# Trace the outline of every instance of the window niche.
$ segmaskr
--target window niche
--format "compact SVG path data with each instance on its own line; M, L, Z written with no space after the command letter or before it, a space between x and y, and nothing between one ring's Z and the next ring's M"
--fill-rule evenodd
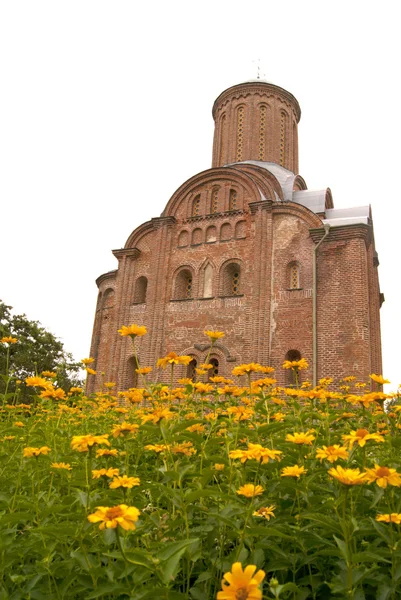
M241 279L241 268L239 264L234 262L223 267L222 273L221 294L223 296L234 296L241 295L241 288L242 284Z
M147 278L144 276L140 276L135 282L134 291L133 304L145 303L146 301L147 290L148 282Z
M287 282L289 290L297 290L301 288L300 273L300 264L296 261L292 261L294 262L289 263L287 267Z
M192 273L189 269L185 268L178 272L175 278L174 286L173 299L176 300L193 299L193 277Z

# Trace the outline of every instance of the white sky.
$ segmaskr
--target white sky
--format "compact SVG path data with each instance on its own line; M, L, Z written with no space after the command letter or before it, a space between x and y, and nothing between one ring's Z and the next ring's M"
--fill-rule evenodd
M290 91L299 101L302 113L299 129L300 172L310 189L331 188L336 208L372 204L380 280L386 300L381 310L384 372L395 388L401 381L397 348L400 342L398 245L400 237L401 207L398 180L401 130L399 113L400 37L396 2L287 0L205 1L63 0L0 0L0 299L54 332L77 359L88 356L97 294L95 278L118 265L110 250L123 247L132 230L148 219L159 216L174 191L189 177L211 166L213 127L211 108L216 97L227 87L256 77L255 59L260 58L263 78Z

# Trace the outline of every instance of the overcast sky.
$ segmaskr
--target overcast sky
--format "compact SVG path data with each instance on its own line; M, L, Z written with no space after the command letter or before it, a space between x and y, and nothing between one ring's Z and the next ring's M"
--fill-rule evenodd
M262 78L287 89L298 99L302 112L299 130L300 172L310 189L331 188L336 208L372 204L380 281L386 300L381 310L384 372L396 389L401 380L397 348L401 341L399 252L401 212L398 180L401 131L399 112L400 36L396 1L251 1L157 1L151 2L87 0L0 0L0 299L52 331L78 360L89 353L97 291L94 279L118 265L110 250L123 247L131 231L148 219L159 216L174 191L189 177L211 166L213 127L211 111L215 98L227 87L257 77L255 61L260 58Z

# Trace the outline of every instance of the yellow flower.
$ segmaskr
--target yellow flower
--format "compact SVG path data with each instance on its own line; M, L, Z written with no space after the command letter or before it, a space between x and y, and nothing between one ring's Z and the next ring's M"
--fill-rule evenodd
M25 382L28 387L41 387L45 389L49 387L50 383L50 382L45 379L41 377L35 376L31 377L26 378Z
M116 438L120 436L124 437L125 435L130 434L134 434L138 432L139 426L138 424L132 424L125 422L124 422L119 425L117 425L113 428L112 433L113 437Z
M80 387L71 387L69 391L72 394L76 393L78 394L83 392L83 389Z
M150 421L156 424L162 419L170 420L176 415L167 408L155 408L152 412L142 417L142 423L146 423L146 422Z
M343 439L345 443L348 443L349 448L352 448L353 444L357 442L361 448L368 442L366 441L372 440L378 442L384 442L384 439L382 435L373 433L371 434L365 429L362 428L351 432L347 435L342 435L342 439Z
M25 426L23 422L19 421L18 421L14 423L14 426L19 427L23 427Z
M312 445L312 443L315 438L315 436L314 436L307 432L308 433L296 433L292 434L287 434L285 440L297 444L301 444Z
M377 485L382 488L386 488L388 484L393 486L400 487L401 485L401 476L395 469L386 467L382 467L376 464L374 469L365 469L366 478L369 483L372 483L376 481Z
M247 407L241 406L236 406L232 407L229 407L226 412L230 415L234 415L234 421L237 422L247 420L251 418L255 414L254 410Z
M96 445L103 445L110 446L110 442L107 440L108 436L107 434L96 436L88 434L89 435L77 436L73 436L71 443L71 448L80 452L86 452L90 448Z
M107 469L104 468L97 470L92 470L92 478L94 479L98 479L103 476L107 477L112 478L119 475L119 469L117 468L111 468Z
M104 385L106 388L111 389L114 387L115 387L116 383L114 382L105 382Z
M262 592L259 587L265 576L265 572L260 570L255 573L257 567L254 565L247 565L244 571L240 562L233 563L231 572L225 573L222 582L222 591L217 593L217 600L262 600Z
M240 376L251 373L252 372L266 372L264 367L258 363L251 363L247 364L243 364L239 365L232 370L232 374L236 376Z
M262 517L266 518L269 521L271 516L275 516L273 511L277 508L273 505L270 506L264 507L259 508L258 510L253 513L253 516Z
M277 422L281 422L285 420L286 415L284 413L278 412L271 416L271 419L277 421Z
M18 340L16 340L18 339L11 336L4 336L6 337L2 337L0 341L2 343L12 344L16 344Z
M86 367L85 369L87 373L91 375L95 375L97 374L96 370L92 369L93 368Z
M177 355L175 352L171 352L163 358L157 359L157 366L165 369L168 364L175 364L188 365L192 361L192 357L184 355L182 356Z
M316 457L322 462L323 459L327 459L329 462L333 463L339 459L348 459L348 452L346 448L336 444L331 446L323 446L323 448L318 448L316 452Z
M116 449L97 449L96 452L96 458L107 456L117 457L118 455L118 450Z
M135 369L136 373L144 375L148 374L152 371L152 367L140 367L142 368Z
M192 443L188 441L171 446L171 452L175 454L183 454L187 456L191 456L197 452Z
M52 449L47 446L43 446L39 448L35 447L28 447L24 448L23 453L23 457L37 457L40 455L47 455L51 450Z
M52 468L60 469L64 469L69 471L73 469L69 463L60 462L62 463L54 463L56 462L50 464Z
M44 371L40 374L44 377L52 378L56 377L57 374L55 372L49 371Z
M205 432L205 426L201 424L198 423L186 428L187 431L201 434Z
M47 389L43 390L40 394L40 398L46 399L47 398L51 398L55 400L63 400L66 398L66 394L62 388L57 388L57 389L51 386Z
M85 366L86 364L86 366L95 362L95 359L93 358L83 358L85 359L81 359L81 361Z
M297 360L291 361L287 360L283 363L282 367L285 369L292 369L297 371L307 369L309 366L307 362L304 358L299 359L301 360L295 361Z
M122 326L118 331L122 337L128 336L133 337L133 338L137 336L139 337L144 336L147 332L147 330L145 326L139 326L135 324L133 324L129 326Z
M89 522L94 523L101 522L98 529L115 528L119 525L126 530L135 530L135 523L138 519L140 512L136 507L129 507L123 504L113 507L97 507L96 512L88 516Z
M236 493L239 495L242 495L248 498L252 498L256 496L260 495L263 493L264 489L263 487L259 485L249 484L245 484L239 488Z
M378 514L376 517L376 521L381 522L385 522L390 523L390 522L398 524L401 524L401 514L399 513L393 513L389 514Z
M113 480L109 485L110 489L116 489L120 487L122 487L130 489L135 486L139 486L140 484L140 479L137 477L129 477L126 475L122 475L124 476L116 476Z
M347 468L345 469L340 466L335 467L331 468L327 473L345 485L358 485L362 484L366 482L366 474L360 472L359 468L353 469Z
M215 470L218 471L223 471L225 468L225 464L216 463L214 466Z
M153 451L157 453L160 453L166 451L169 447L168 445L162 444L158 444L154 445L150 444L148 445L147 445L143 448L147 451Z
M181 385L193 385L193 380L189 378L180 378L179 380L178 378L178 383Z
M252 459L256 460L265 464L269 462L269 460L280 460L280 456L283 452L277 450L265 448L258 444L248 443L248 450L236 450L230 451L229 456L231 458L240 458L243 464L246 460Z
M379 384L381 385L390 383L390 381L386 379L384 379L382 375L371 374L369 377L374 381Z
M219 339L225 336L224 332L216 331L205 330L204 333L205 335L209 337L210 341L213 343L217 341Z
M281 471L281 477L295 477L300 478L300 475L304 474L308 471L302 466L295 465L293 466L284 467Z

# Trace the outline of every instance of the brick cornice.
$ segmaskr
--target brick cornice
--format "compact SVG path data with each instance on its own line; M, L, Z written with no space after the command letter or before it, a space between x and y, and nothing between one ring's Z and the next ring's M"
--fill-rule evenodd
M358 238L364 240L367 247L370 243L371 239L371 233L372 229L370 225L361 223L359 224L348 225L333 227L331 227L329 234L323 244L326 244L332 241L348 240ZM318 243L325 233L324 227L321 228L313 228L309 230L312 240L316 243Z
M260 210L264 210L271 211L272 209L273 201L271 200L262 200L264 201L252 202L249 203L249 207L251 214L254 214Z
M102 282L108 279L115 278L117 273L117 270L113 270L99 276L96 280L96 285L99 287Z
M167 226L171 226L177 223L175 216L163 216L161 217L156 217L151 219L151 222L154 229L159 229L160 227Z
M137 259L140 256L141 252L138 248L124 248L122 249L112 250L113 255L119 260L125 257L133 259Z
M276 85L261 81L256 81L254 82L245 82L231 87L222 92L215 101L213 106L212 113L214 119L215 119L217 110L223 107L229 99L233 98L238 99L253 94L257 94L270 97L273 96L278 97L294 110L296 117L298 123L301 115L301 110L297 99L288 91Z

